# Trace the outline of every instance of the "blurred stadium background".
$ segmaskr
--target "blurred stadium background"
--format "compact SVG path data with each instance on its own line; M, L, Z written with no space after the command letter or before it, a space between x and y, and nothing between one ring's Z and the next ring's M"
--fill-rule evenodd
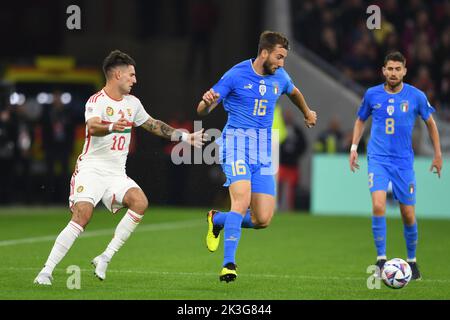
M298 167L299 171L285 171L281 176L279 209L284 210L300 210L318 213L333 212L326 205L336 201L335 212L370 213L369 193L364 188L366 176L364 165L359 175L350 175L346 161L355 114L365 89L382 81L380 69L384 55L391 50L398 49L406 55L409 71L406 80L424 91L437 110L436 116L441 135L442 149L446 157L450 152L450 2L445 0L422 1L414 0L363 1L359 0L245 1L183 0L152 1L138 0L126 3L114 0L82 1L23 0L3 3L0 15L0 34L4 44L0 53L1 78L0 157L1 182L0 205L65 205L70 174L84 141L83 111L85 100L102 86L101 60L115 47L128 53L137 61L138 84L134 90L150 114L173 125L192 128L194 120L200 120L194 110L201 96L226 70L239 61L255 56L259 32L267 28L283 32L290 38L292 47L286 68L311 105L319 113L319 122L314 130L303 129L299 112L284 98L279 102L283 115L280 125L291 128L292 119L300 128L286 131L293 137L282 147L281 160L288 168ZM135 129L127 167L128 172L145 190L152 204L184 206L220 207L227 206L228 198L220 168L216 165L175 166L169 161L171 144ZM442 206L434 210L430 205L448 189L449 183L445 170L442 181L430 180L427 168L432 149L424 125L418 121L414 139L415 155L426 158L416 170L418 175L418 204L434 217L448 214L448 200L439 199ZM382 16L381 30L369 30L365 24L369 16L365 11L370 4L380 5ZM81 30L69 30L66 26L67 6L77 4L81 10ZM201 119L205 128L223 128L225 113L220 108L209 117ZM361 204L349 208L349 196L361 199ZM370 130L366 129L365 142ZM359 151L365 152L363 143Z

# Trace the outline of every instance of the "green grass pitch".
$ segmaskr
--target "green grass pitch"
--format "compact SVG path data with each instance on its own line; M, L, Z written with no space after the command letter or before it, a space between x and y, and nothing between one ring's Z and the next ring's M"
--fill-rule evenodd
M69 214L66 208L2 208L0 214L0 299L93 299L214 300L241 300L365 299L450 299L450 256L449 252L450 236L450 220L431 220L419 219L419 235L418 260L423 276L423 281L412 282L400 290L389 289L382 284L380 289L367 289L367 267L374 262L375 252L371 231L370 218L342 217L320 217L303 214L277 213L268 229L258 230L244 229L237 254L238 279L230 284L219 282L218 275L221 268L223 253L223 243L215 253L208 252L205 245L206 222L204 209L150 208L140 226L110 263L106 280L102 282L94 277L90 261L106 247L123 212L114 216L102 209L97 209L86 231L78 240L54 272L53 287L39 287L33 284L33 280L45 261L57 235L68 222ZM388 258L400 257L405 259L406 252L401 219L388 219ZM77 265L81 270L81 289L67 289L66 282L71 275L66 272L70 265Z

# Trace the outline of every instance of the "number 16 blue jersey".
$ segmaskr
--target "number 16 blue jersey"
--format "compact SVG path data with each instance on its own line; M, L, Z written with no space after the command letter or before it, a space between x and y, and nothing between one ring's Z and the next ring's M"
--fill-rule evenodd
M237 64L225 73L218 83L211 89L220 94L219 103L223 102L224 108L228 115L228 119L221 136L217 141L220 148L220 160L227 180L224 186L228 186L238 180L251 180L252 192L275 195L275 185L271 160L272 127L275 107L277 101L282 94L290 94L294 89L293 83L286 71L282 68L277 69L273 75L259 75L254 69L252 64L254 60L250 59Z

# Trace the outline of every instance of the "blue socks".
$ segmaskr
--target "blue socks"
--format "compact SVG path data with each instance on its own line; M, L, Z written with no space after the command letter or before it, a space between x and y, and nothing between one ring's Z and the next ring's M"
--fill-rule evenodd
M409 226L408 227L405 223L404 226L404 237L406 242L407 252L407 257L408 261L415 261L416 255L416 250L418 238L418 230L416 221L413 225Z
M242 228L254 228L254 224L252 222L250 213L250 209L247 209L246 215L244 217L242 223Z
M383 215L382 217L372 216L372 230L378 257L386 257L386 219ZM418 238L418 232L417 221L413 225L409 226L404 223L404 237L406 242L407 252L407 258L409 262L415 261L416 255L416 250Z
M218 212L214 215L213 220L213 224L215 225L224 226L227 214L226 212Z
M375 244L377 252L377 257L386 257L386 220L385 216L372 216L372 230Z
M243 216L238 213L230 211L226 215L226 219L224 225L224 255L223 265L224 267L227 263L231 263L235 264L235 258L237 249L241 234L241 225L243 220Z
M224 226L226 217L228 213L224 212L217 212L214 216L213 221L214 225ZM254 224L252 222L250 214L250 209L248 209L246 214L242 222L241 228L254 228Z

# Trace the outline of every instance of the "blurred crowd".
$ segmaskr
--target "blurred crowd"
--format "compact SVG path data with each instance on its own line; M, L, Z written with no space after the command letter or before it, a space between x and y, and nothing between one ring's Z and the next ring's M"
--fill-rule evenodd
M72 169L71 164L75 139L75 128L80 121L74 112L73 105L65 102L61 92L56 91L48 95L50 100L40 103L34 99L30 99L12 104L3 104L0 108L0 174L2 181L0 188L0 204L17 203L17 202L26 203L38 202L43 204L64 202L67 198L67 184Z
M352 0L306 0L302 1L292 1L294 31L295 39L366 88L383 82L381 71L384 57L390 51L400 51L406 56L408 73L405 81L417 87L425 92L431 104L436 107L439 117L450 122L450 0L396 0L374 1ZM368 30L366 23L371 14L366 13L368 6L375 4L381 8L381 29Z

